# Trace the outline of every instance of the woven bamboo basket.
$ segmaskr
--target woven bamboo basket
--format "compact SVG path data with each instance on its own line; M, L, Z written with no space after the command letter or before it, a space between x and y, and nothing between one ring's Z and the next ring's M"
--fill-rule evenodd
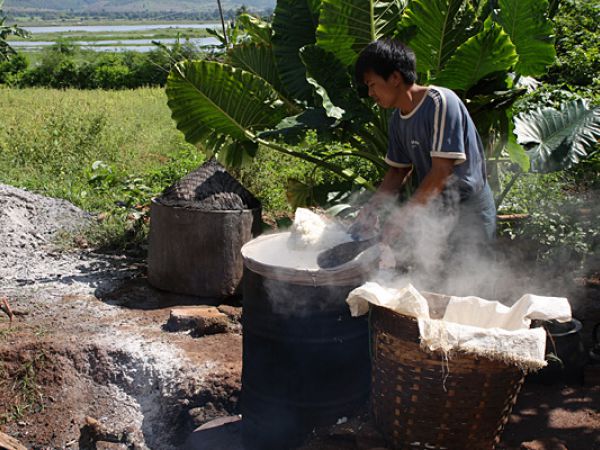
M429 353L420 348L418 325L416 319L396 313L388 309L372 305L370 321L372 353L372 408L376 425L395 449L425 449L492 450L498 442L524 380L522 369L499 362L464 354L455 354L445 361L440 353ZM436 311L434 307L430 313L434 319Z

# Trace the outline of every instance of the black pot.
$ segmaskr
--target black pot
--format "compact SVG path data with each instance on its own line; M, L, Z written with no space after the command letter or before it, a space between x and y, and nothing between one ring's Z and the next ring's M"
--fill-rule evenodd
M545 384L551 384L560 382L567 383L574 383L583 384L583 369L587 361L587 355L583 343L581 335L582 323L578 320L573 318L571 321L565 322L548 321L540 322L534 325L542 326L547 331L546 350L546 359L549 365L535 373L530 374L527 378L528 381Z

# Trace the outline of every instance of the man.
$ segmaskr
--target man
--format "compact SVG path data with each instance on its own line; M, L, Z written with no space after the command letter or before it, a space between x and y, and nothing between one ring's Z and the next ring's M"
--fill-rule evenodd
M434 86L421 86L416 83L416 59L413 51L402 43L391 39L383 39L370 44L360 53L355 68L357 82L367 85L369 95L381 108L395 108L389 124L389 139L386 161L390 167L376 193L360 213L355 230L370 226L376 213L388 197L396 194L404 185L411 174L417 177L418 187L401 214L392 214L383 228L382 240L392 246L409 217L417 210L419 205L443 204L446 211L457 212L457 222L451 233L456 236L473 241L484 241L494 239L496 224L496 211L491 191L487 182L482 142L465 106L455 93L448 89Z

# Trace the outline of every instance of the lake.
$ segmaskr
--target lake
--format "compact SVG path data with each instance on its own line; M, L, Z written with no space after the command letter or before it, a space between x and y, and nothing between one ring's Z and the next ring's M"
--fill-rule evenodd
M76 33L81 33L75 37L82 40L71 41L74 45L78 45L85 49L97 51L131 51L146 52L158 48L152 44L153 40L169 45L176 42L176 38L151 38L141 35L133 39L114 39L111 34L135 33L142 31L151 31L184 29L188 30L193 29L202 30L220 28L221 23L188 23L154 24L150 23L137 25L75 25L22 27L31 33L32 39L20 41L9 41L12 47L25 51L37 51L43 48L54 44L61 36ZM219 40L214 37L193 37L188 40L196 46L205 47L213 47L220 44ZM41 39L35 40L36 35L46 35ZM186 42L185 38L181 38L180 42ZM89 32L89 38L94 37L94 39L86 39Z

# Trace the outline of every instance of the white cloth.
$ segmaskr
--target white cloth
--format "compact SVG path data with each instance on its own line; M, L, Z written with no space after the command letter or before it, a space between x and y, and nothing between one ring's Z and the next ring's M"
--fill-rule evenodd
M571 308L566 298L552 297L544 297L526 294L511 307L476 297L450 297L445 313L441 320L430 319L428 299L421 294L410 283L401 288L387 288L375 282L368 282L350 292L347 301L353 316L365 314L370 303L388 308L398 313L418 318L421 346L430 351L440 351L446 354L457 352L464 352L516 365L524 369L538 369L546 365L545 356L546 333L543 328L529 328L532 319L566 321L571 320Z
M390 288L382 286L376 282L366 282L366 283L350 292L346 301L350 307L351 315L356 317L367 313L369 308L369 303L388 308L398 313L413 317L429 317L429 307L426 299L410 284L402 288Z

